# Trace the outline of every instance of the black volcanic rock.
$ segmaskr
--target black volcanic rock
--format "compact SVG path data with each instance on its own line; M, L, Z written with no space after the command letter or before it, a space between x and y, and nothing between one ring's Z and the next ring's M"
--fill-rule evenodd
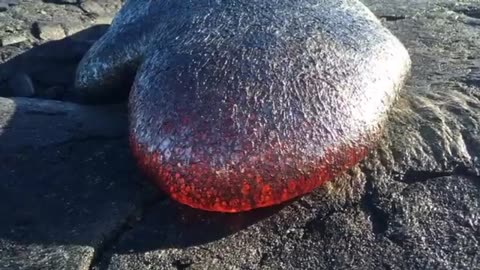
M480 51L478 1L404 1L368 0L364 2L406 46L413 61L411 77L392 113L381 145L363 163L312 194L277 208L236 215L212 215L175 204L156 192L138 173L129 153L126 136L126 112L124 107L99 107L81 106L65 102L21 98L0 99L0 255L0 269L237 269L478 269L480 264L480 223L479 219L480 169ZM55 7L60 15L68 11L73 20L85 14L69 9L69 5L57 5L25 0L19 7L31 10L39 4L46 10ZM26 44L0 47L0 59L11 59L12 55L26 51ZM4 84L2 64L0 68L0 91ZM17 64L8 64L8 69L17 68ZM12 16L10 9L2 13ZM30 27L31 20L24 27Z

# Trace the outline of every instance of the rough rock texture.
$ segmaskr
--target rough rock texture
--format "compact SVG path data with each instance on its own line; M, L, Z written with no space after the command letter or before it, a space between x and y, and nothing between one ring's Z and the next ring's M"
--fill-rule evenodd
M124 108L116 106L108 108L88 108L72 104L54 101L19 98L10 99L0 98L0 215L2 219L0 226L0 269L88 269L95 250L110 238L111 233L120 229L148 198L142 188L129 154L125 138Z
M209 214L178 205L159 194L138 174L129 154L125 135L126 119L123 107L86 107L65 102L18 98L0 100L0 256L0 269L329 269L480 269L480 10L478 1L391 1L369 0L365 3L406 46L413 60L412 75L400 100L391 114L387 131L379 149L373 152L365 162L312 194L285 205L237 215ZM12 59L11 50L20 53L31 45L19 44L0 48L0 54L13 61L0 66L0 74L9 74L12 69L23 72L29 62L37 59L27 52L21 61ZM0 23L16 9L34 9L44 5L60 14L76 6L25 1L0 13ZM35 48L51 52L41 62L45 66L58 67L58 52L45 44ZM49 82L52 86L61 85L53 80ZM21 28L32 26L17 23Z
M107 25L121 4L120 0L101 1L101 4L92 4L102 7L104 12L100 14L92 14L82 8L82 4L90 1L81 0L76 3L68 3L64 1L41 0L26 0L18 5L11 5L7 11L0 13L0 59L0 63L8 62L0 68L0 96L9 96L7 83L11 77L17 76L18 73L25 73L32 79L36 92L35 97L46 98L64 99L68 89L72 88L76 66L83 55L90 47L94 41L102 35L108 26ZM57 40L63 38L67 33L68 37L62 40Z

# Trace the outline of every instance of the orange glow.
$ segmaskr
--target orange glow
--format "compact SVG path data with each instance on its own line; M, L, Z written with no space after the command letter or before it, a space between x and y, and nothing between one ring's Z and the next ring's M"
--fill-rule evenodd
M368 149L364 147L343 149L328 153L326 158L307 174L299 174L283 179L272 178L269 172L246 170L244 169L232 172L227 175L220 175L206 164L199 163L180 167L162 163L162 157L157 153L150 153L131 136L130 141L132 151L138 162L141 169L164 191L170 195L174 200L192 207L210 211L225 212L231 213L251 210L251 209L279 204L310 192L332 178L340 172L352 166L364 158Z

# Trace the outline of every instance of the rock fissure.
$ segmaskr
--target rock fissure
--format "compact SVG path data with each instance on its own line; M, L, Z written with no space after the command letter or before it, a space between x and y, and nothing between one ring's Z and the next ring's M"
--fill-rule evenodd
M360 207L368 216L372 226L372 233L377 236L378 235L383 235L387 231L388 227L389 215L383 211L377 206L378 202L378 195L374 187L373 180L368 178L367 176L367 180L365 184L365 193L362 198L361 202L359 204Z
M410 169L406 170L404 174L394 174L396 175L393 179L400 182L408 184L412 184L425 182L432 179L453 176L479 177L475 171L472 170L474 169L461 164L456 166L451 170L449 171L438 171L418 170Z
M395 21L402 20L406 19L406 16L402 15L383 15L379 16L379 17L386 20L387 21Z
M122 237L130 231L145 218L146 215L148 215L149 210L157 204L166 199L159 195L156 197L143 203L143 205L136 210L132 215L128 216L122 224L120 224L116 230L111 231L94 251L94 255L91 261L89 269L92 270L100 270L108 268L108 259L112 254L117 244L121 241Z

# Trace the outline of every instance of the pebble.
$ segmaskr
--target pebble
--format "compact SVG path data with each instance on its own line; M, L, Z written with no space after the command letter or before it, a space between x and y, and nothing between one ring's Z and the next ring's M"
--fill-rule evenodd
M16 44L23 42L27 40L26 36L19 34L13 34L15 35L10 35L0 38L0 45L2 46L6 46Z
M70 36L75 34L85 29L86 27L83 25L79 23L69 23L64 25L64 29L67 36Z
M12 96L21 97L30 97L34 95L35 95L35 89L33 83L31 79L27 74L23 73L18 73L10 79L8 83L10 90L9 94Z
M105 12L104 8L101 5L94 1L87 1L89 0L80 3L80 7L86 12L92 15L103 15Z
M94 24L97 25L110 25L113 19L113 17L111 16L101 16L99 17L94 20Z
M36 32L38 38L42 39L43 40L58 40L66 37L65 32L63 28L60 24L52 23L47 23L35 22L33 27Z

